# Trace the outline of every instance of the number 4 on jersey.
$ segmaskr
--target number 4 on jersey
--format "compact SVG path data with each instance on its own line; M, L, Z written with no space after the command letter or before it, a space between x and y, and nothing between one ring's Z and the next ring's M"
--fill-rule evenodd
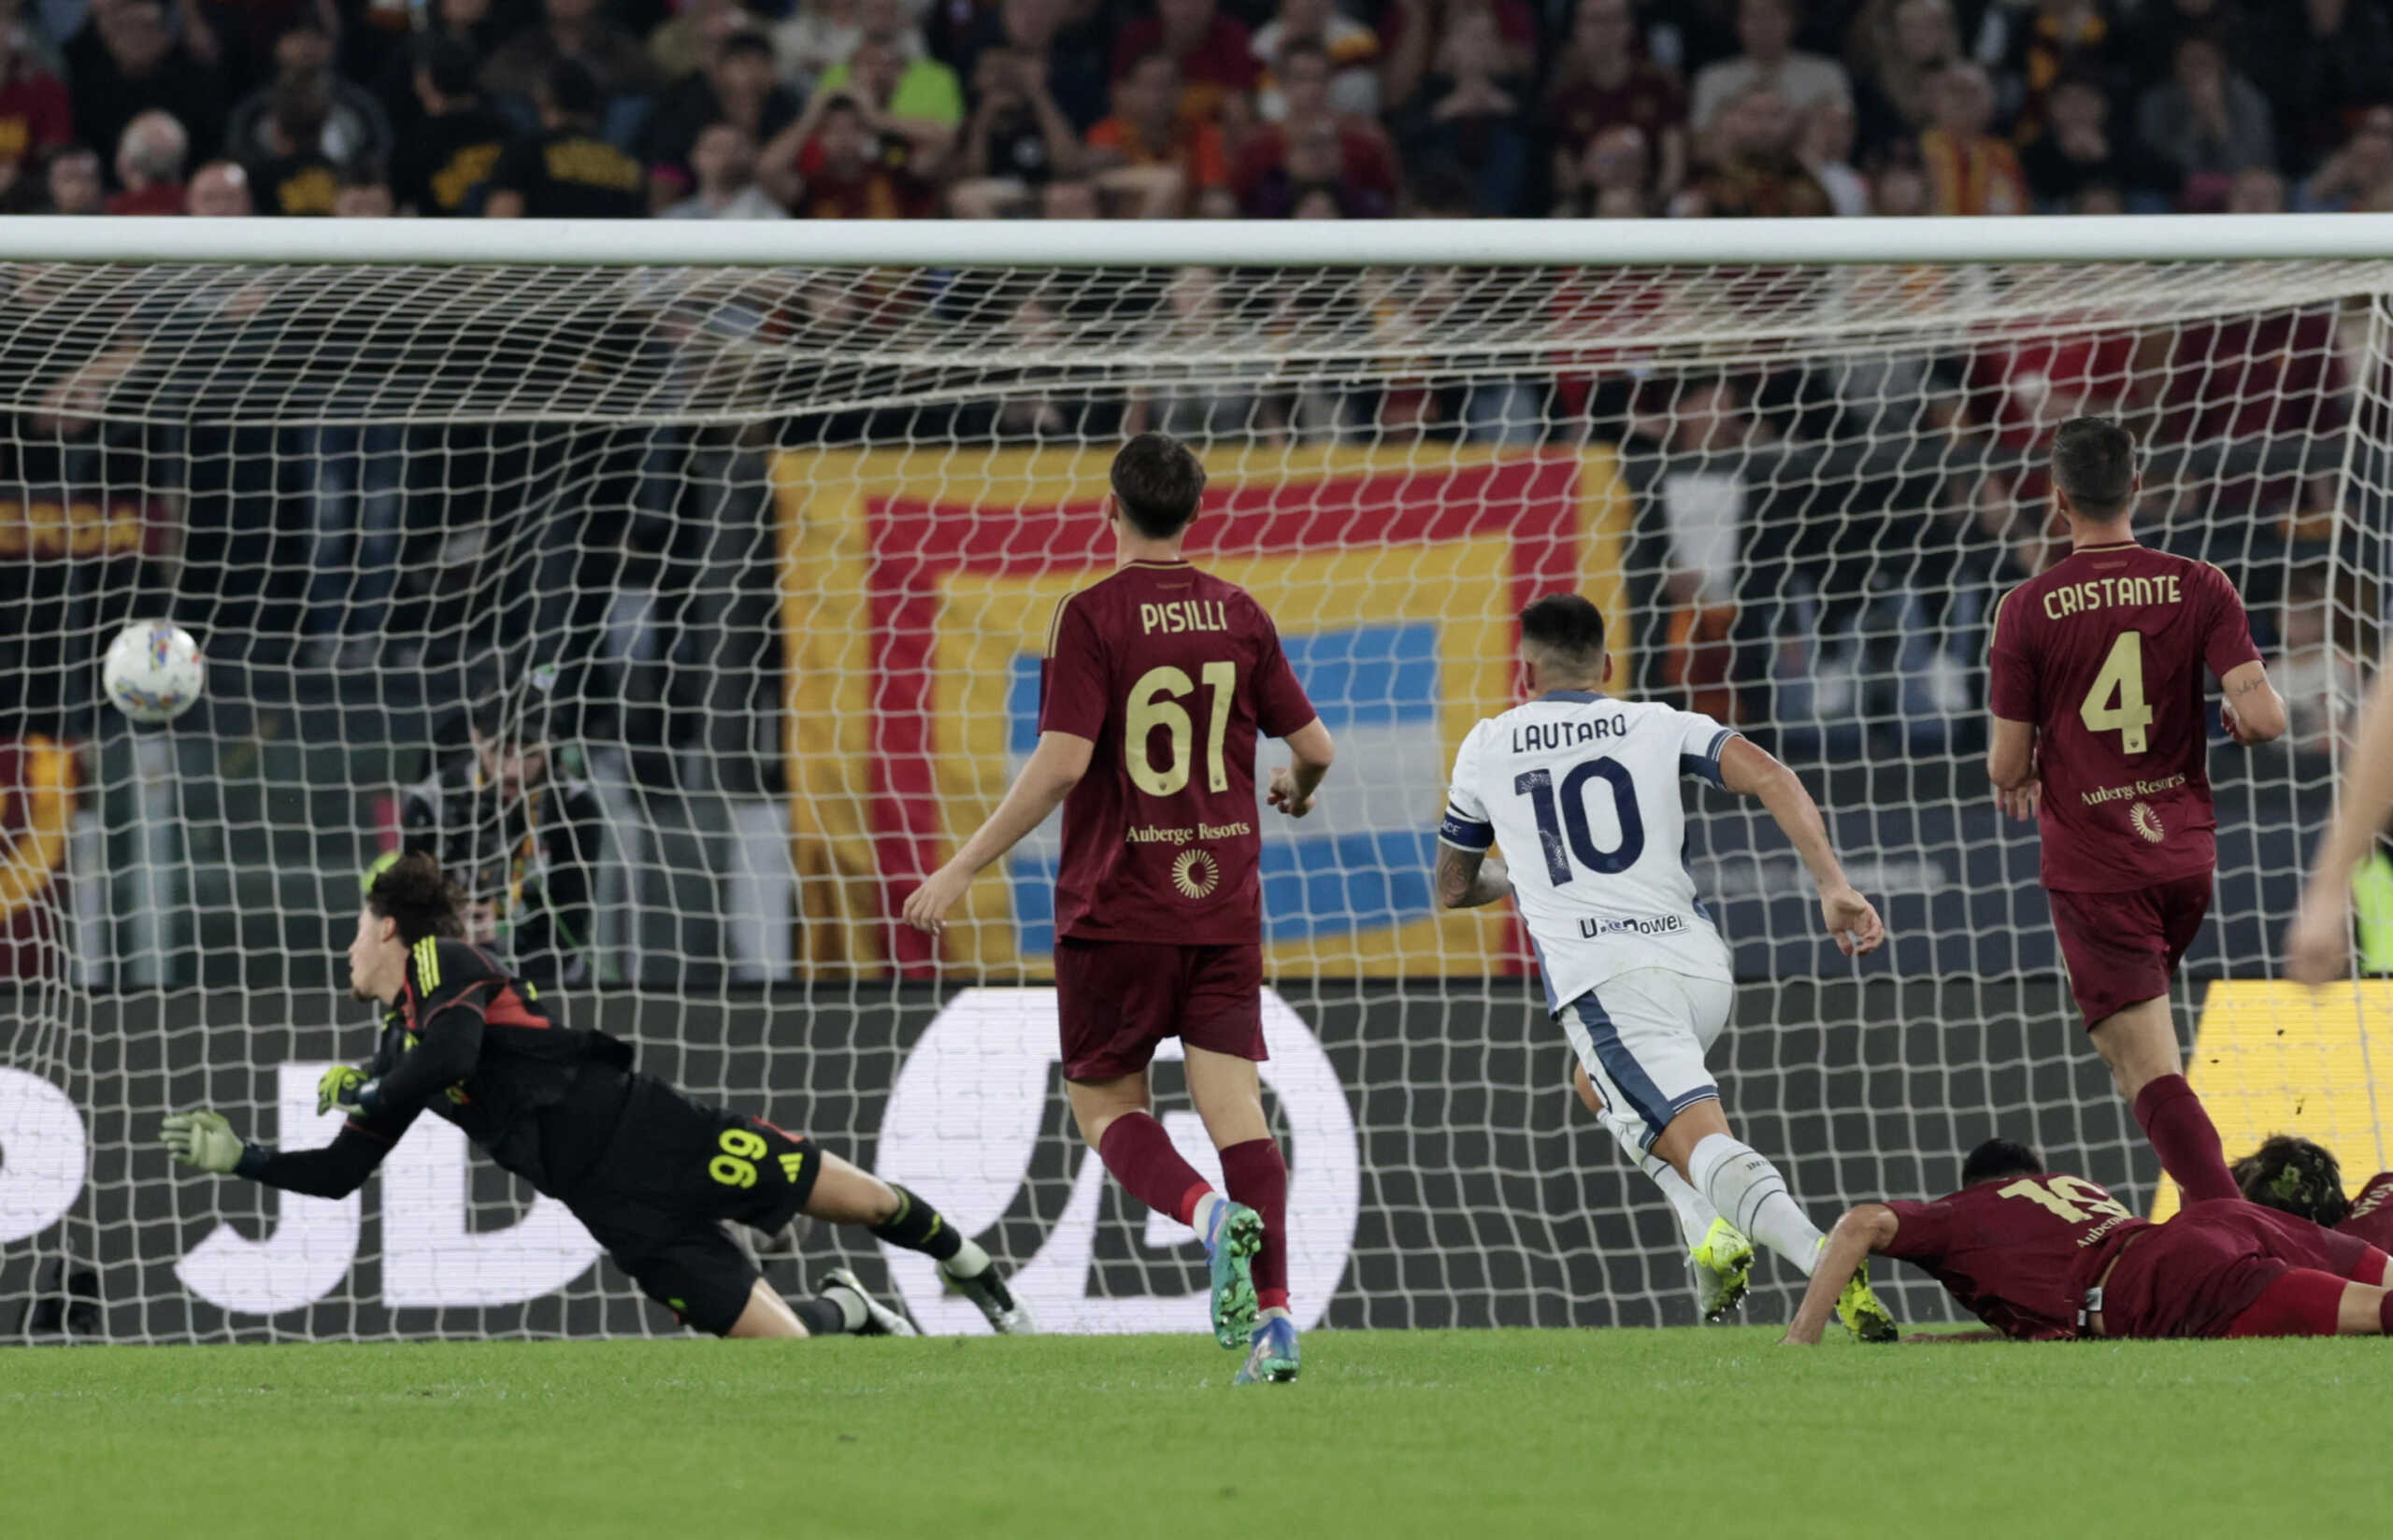
M2141 633L2130 630L2118 635L2080 706L2081 720L2089 732L2118 731L2121 734L2121 751L2131 756L2147 751L2149 727L2155 716L2144 696Z

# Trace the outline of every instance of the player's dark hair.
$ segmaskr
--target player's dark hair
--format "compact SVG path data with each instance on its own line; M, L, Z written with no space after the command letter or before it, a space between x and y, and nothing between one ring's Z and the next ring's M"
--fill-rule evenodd
M541 103L566 118L584 121L596 119L604 105L604 91L595 74L578 59L559 58L550 64L541 81Z
M2050 469L2055 483L2080 514L2096 520L2110 520L2128 511L2138 474L2135 438L2115 421L2092 416L2066 420L2055 432Z
M1605 649L1606 629L1600 609L1580 594L1562 592L1540 596L1519 614L1523 648L1537 649L1557 664L1591 675L1599 671Z
M1208 477L1195 454L1177 438L1159 433L1144 433L1130 440L1116 455L1111 467L1110 483L1124 517L1145 537L1167 539L1182 531L1197 512Z
M2008 1176L2042 1175L2046 1167L2032 1148L2019 1142L1992 1137L1971 1150L1964 1162L1961 1175L1962 1186L1966 1188Z
M2244 1199L2330 1228L2341 1222L2350 1209L2339 1163L2331 1152L2309 1139L2278 1134L2266 1139L2256 1150L2235 1162L2231 1173Z
M365 891L365 905L376 917L395 920L400 941L410 946L429 935L463 939L466 897L459 885L447 877L435 856L419 850L402 856L375 877Z

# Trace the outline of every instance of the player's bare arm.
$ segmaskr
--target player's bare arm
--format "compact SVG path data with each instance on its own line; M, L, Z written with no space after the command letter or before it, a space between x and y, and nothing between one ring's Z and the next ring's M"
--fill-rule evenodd
M2041 782L2036 774L2036 724L1997 717L1993 719L1987 756L1988 776L1996 789L1998 807L2013 819L2032 820L2037 817L2041 799Z
M902 912L906 923L933 935L942 931L947 914L979 872L1007 853L1050 816L1088 771L1095 746L1090 738L1050 730L1041 734L1038 746L997 808L951 859L906 900Z
M1441 842L1438 848L1434 880L1440 905L1451 909L1482 906L1510 896L1513 889L1502 860L1489 858L1484 852L1468 850Z
M1844 956L1864 955L1876 949L1885 939L1884 925L1872 905L1851 885L1833 849L1820 809L1799 778L1790 768L1741 735L1731 740L1721 753L1721 784L1731 792L1759 799L1799 854L1818 891L1825 925Z
M1884 1250L1898 1233L1899 1223L1894 1210L1882 1204L1864 1204L1847 1210L1831 1232L1800 1304L1781 1345L1813 1346L1820 1343L1826 1324L1834 1314L1839 1294L1869 1256Z
M2393 668L2380 674L2361 709L2337 808L2314 852L2310 879L2286 941L2287 973L2297 980L2314 986L2345 977L2348 971L2350 884L2353 873L2369 854L2393 808Z
M2231 668L2221 681L2225 696L2221 709L2222 724L2239 745L2251 746L2274 740L2286 731L2288 721L2286 705L2268 679L2264 663L2255 660Z
M1291 756L1291 763L1274 769L1269 779L1267 803L1290 818L1302 818L1311 810L1315 791L1334 763L1335 746L1331 734L1317 717L1283 739Z

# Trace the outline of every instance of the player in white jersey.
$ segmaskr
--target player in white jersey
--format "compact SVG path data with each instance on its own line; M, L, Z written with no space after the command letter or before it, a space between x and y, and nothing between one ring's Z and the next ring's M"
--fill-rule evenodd
M1800 855L1817 885L1826 926L1845 956L1871 952L1885 939L1881 917L1844 877L1817 806L1792 770L1709 716L1601 694L1611 674L1600 611L1577 594L1539 598L1519 618L1529 701L1472 729L1457 753L1436 869L1440 903L1465 908L1512 896L1538 954L1551 1010L1564 1025L1603 1122L1672 1202L1703 1284L1705 1316L1717 1320L1741 1299L1749 1283L1753 1236L1810 1275L1823 1240L1771 1162L1731 1134L1704 1057L1727 1022L1734 1001L1730 952L1699 901L1681 854L1687 819L1680 780L1692 776L1761 801ZM1838 1302L1843 1322L1864 1340L1893 1340L1897 1328L1870 1290L1864 1263ZM1486 854L1496 845L1514 855L1511 870Z

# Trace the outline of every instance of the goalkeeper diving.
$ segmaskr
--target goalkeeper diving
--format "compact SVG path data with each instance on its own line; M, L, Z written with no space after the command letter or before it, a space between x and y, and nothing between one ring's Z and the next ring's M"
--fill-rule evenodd
M663 1080L633 1071L630 1047L601 1032L563 1028L541 1014L535 992L464 940L465 896L430 854L411 853L380 873L369 885L348 955L353 996L386 1006L385 1025L370 1065L331 1068L319 1083L319 1115L340 1108L348 1119L330 1146L290 1151L244 1142L221 1114L202 1109L166 1117L161 1137L178 1162L308 1195L337 1199L357 1190L424 1109L455 1124L498 1165L566 1205L641 1290L695 1330L730 1337L800 1337L836 1333L914 1335L911 1322L871 1297L850 1269L829 1270L810 1299L784 1301L723 1226L730 1220L776 1236L800 1215L866 1228L881 1242L927 1255L1000 1333L1033 1330L988 1253L924 1201L762 1119L693 1099Z

